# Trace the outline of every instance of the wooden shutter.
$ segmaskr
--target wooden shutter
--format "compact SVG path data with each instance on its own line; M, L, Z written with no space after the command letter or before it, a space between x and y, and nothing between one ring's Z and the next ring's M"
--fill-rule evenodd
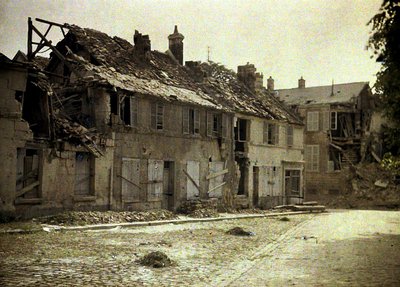
M274 139L273 143L274 145L278 145L279 143L279 126L280 128L279 124L275 124L273 125L274 127Z
M187 161L186 172L187 173L186 177L187 183L186 182L187 192L187 198L188 200L193 199L197 199L199 196L199 190L198 188L200 184L200 165L198 161ZM192 182L195 181L196 185Z
M155 130L157 129L157 104L155 103L151 103L151 128Z
M337 128L337 112L331 112L330 115L330 129L332 130L336 130Z
M182 124L183 134L189 134L189 108L187 107L183 107L182 110Z
M163 130L164 128L164 105L157 103L156 106L157 115L156 118L156 128L159 130Z
M194 109L193 111L194 115L194 134L200 134L200 113L198 109Z
M317 145L313 146L312 147L312 170L314 171L318 171L319 169L319 146Z
M161 199L161 196L163 192L163 176L164 162L161 160L148 159L148 184L147 188L148 194L148 199L149 201L153 200L157 200Z
M330 112L328 111L324 111L323 113L322 111L322 116L323 120L322 125L322 130L325 131L329 130L330 126Z
M308 145L306 145L305 148L305 156L306 166L306 170L307 170L311 171L312 163L312 146Z
M130 125L134 127L137 126L138 122L138 101L136 98L132 97L130 97L130 113L131 111L130 118Z
M121 176L122 186L122 202L133 202L139 200L140 184L140 159L126 158L122 158L122 172Z
M287 127L287 145L289 146L293 146L294 135L294 131L293 126L289 125Z
M268 143L268 132L269 124L266 122L264 122L263 127L263 143Z
M211 137L213 134L213 113L209 112L207 112L207 136Z

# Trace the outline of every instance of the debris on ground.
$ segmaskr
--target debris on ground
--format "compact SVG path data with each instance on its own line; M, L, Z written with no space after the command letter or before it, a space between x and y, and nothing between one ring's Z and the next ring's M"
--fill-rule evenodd
M160 251L153 251L155 252L151 252L144 256L139 260L139 263L145 266L147 266L155 268L160 268L167 267L173 265L174 262L164 253Z
M341 208L381 208L385 209L390 208L398 209L400 206L400 186L396 181L396 177L394 173L385 169L378 163L372 163L364 162L356 165L349 171L347 178L347 187L339 196L327 203L330 207Z
M186 215L191 217L200 218L219 217L219 214L217 210L217 203L211 200L205 201L197 200L199 201L191 201L185 202L179 207L178 212L178 213Z
M287 217L282 217L278 220L283 221L285 221L286 222L291 220Z
M245 231L243 228L239 227L234 227L226 232L227 234L239 236L255 236L255 233L250 231Z
M86 212L80 211L72 211L50 216L48 216L37 218L37 221L43 224L60 225L89 225L96 224L119 223L146 221L165 220L175 219L178 217L170 211L164 210L151 210L149 211L129 211L124 212L108 211L101 212L99 211L90 211Z

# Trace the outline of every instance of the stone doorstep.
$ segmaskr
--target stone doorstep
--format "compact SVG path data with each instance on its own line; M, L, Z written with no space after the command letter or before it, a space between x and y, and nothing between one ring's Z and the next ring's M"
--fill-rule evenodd
M61 231L74 231L97 230L105 230L114 228L119 227L133 227L154 226L168 224L179 224L192 223L211 222L227 220L245 219L258 218L271 217L286 216L303 214L316 213L323 213L321 212L297 211L288 212L261 214L246 214L232 215L226 214L220 217L206 218L185 218L169 220L146 221L140 222L117 223L101 224L92 225L74 226L63 226L42 224L42 228L40 229L24 230L20 229L8 230L1 230L0 234L28 234L46 231L46 232Z

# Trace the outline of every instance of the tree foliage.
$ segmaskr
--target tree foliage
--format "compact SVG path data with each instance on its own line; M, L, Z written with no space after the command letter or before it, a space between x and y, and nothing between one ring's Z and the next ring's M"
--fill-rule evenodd
M372 32L368 43L368 47L373 50L376 60L382 64L382 68L377 74L377 80L375 86L375 90L381 102L384 114L389 121L389 125L385 130L385 140L387 149L396 154L400 154L400 0L384 0L378 13L369 21L368 25L372 25Z

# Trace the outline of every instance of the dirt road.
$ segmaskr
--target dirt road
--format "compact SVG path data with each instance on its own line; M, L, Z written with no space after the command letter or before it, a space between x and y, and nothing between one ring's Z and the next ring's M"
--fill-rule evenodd
M322 215L302 223L289 231L275 242L269 245L257 255L251 267L230 278L223 286L400 286L400 212L380 211L342 211ZM215 282L217 286L222 286Z

